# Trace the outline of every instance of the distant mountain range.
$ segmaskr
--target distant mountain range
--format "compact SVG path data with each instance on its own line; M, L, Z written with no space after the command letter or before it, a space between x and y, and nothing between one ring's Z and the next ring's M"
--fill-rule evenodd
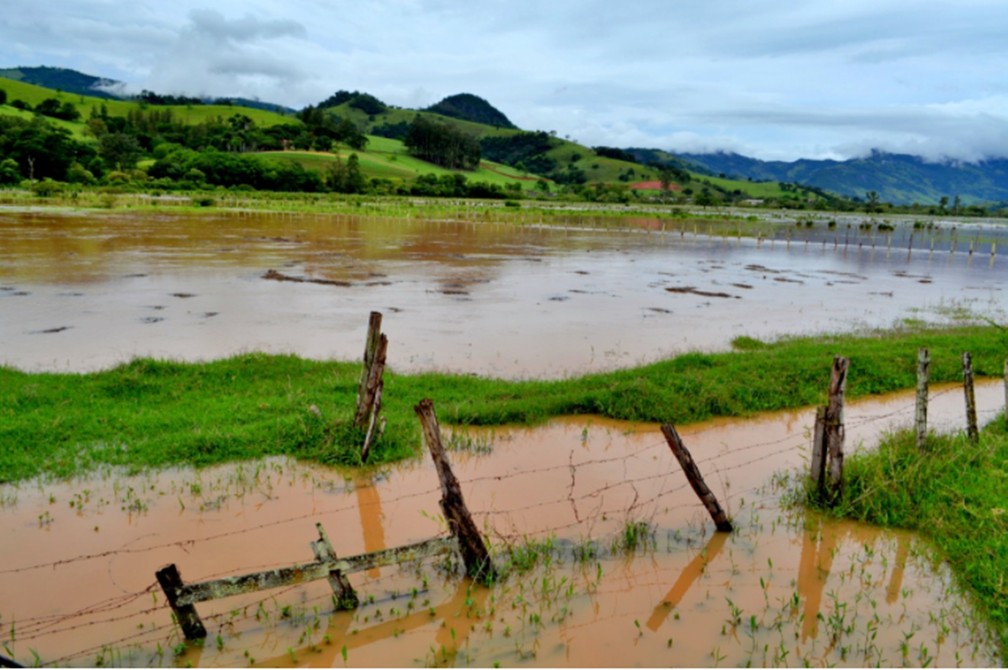
M994 158L978 162L928 161L919 157L874 151L868 156L841 161L803 159L790 162L761 160L732 153L672 153L661 149L629 148L621 151L643 165L665 165L678 169L688 169L709 175L760 182L769 181L805 185L855 199L866 199L868 191L875 191L881 201L897 204L937 204L944 197L953 202L957 195L963 203L1008 203L1008 158ZM85 74L69 69L42 66L0 69L0 76L66 92L112 99L126 97L118 94L126 88L121 82ZM427 110L463 120L503 129L517 129L506 116L483 99L469 93L447 97ZM286 114L297 111L285 106L247 98L207 97L204 102L224 102ZM368 94L339 92L368 102L372 101L384 109L385 105Z
M897 204L936 203L944 196L952 201L959 195L963 203L994 202L1008 201L1008 159L998 158L972 163L952 161L931 162L914 156L873 151L869 156L840 161L803 159L791 162L764 161L732 153L676 154L679 159L709 174L761 181L789 182L812 186L849 197L865 199L867 191L878 192L880 200Z

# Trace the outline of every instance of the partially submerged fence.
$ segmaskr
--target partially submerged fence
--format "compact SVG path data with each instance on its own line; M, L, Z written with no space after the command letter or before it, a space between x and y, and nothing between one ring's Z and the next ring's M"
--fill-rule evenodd
M844 418L844 398L849 360L836 355L833 362L828 394L828 404L817 409L812 443L810 476L816 497L826 503L835 503L842 491L845 431ZM929 351L925 348L918 350L917 365L917 377L914 418L914 432L917 449L926 450L928 430L927 426L929 378L931 360ZM966 433L970 442L975 443L979 441L979 431L975 395L972 355L965 351L962 355L963 386L965 401L965 413ZM1008 358L1004 363L1004 381L1005 399L1004 422L1008 429Z
M343 558L338 558L320 522L315 524L320 538L310 543L317 560L308 563L185 585L175 564L167 565L156 572L156 578L187 640L206 638L207 631L195 609L195 603L327 578L334 593L334 604L341 609L353 609L359 604L359 599L346 575L351 573L399 563L406 560L420 560L458 547L469 575L476 578L493 579L497 573L485 544L465 504L459 483L452 471L446 456L432 400L424 399L414 408L422 424L426 443L436 466L442 493L440 504L451 533L451 538L435 538L409 545Z

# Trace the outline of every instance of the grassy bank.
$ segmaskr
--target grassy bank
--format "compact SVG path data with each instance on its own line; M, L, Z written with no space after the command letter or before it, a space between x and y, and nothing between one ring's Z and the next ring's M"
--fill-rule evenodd
M360 437L350 428L360 364L312 361L290 356L249 354L214 362L197 364L140 359L110 370L86 374L31 374L0 366L0 480L16 481L42 474L65 477L108 464L139 468L186 464L202 465L275 454L355 465ZM373 453L377 462L390 462L411 456L420 450L420 429L411 407L424 396L433 398L440 418L447 423L490 425L539 421L555 415L597 414L620 419L688 423L718 416L734 416L823 403L833 354L851 357L848 398L913 387L917 348L930 348L934 382L959 380L961 351L972 351L976 375L1000 375L1008 343L1004 329L993 326L821 338L795 338L767 345L747 338L738 342L745 350L719 354L690 354L636 368L555 381L506 381L447 374L386 375L384 402L389 427Z
M918 450L912 432L902 432L889 436L877 450L854 455L845 463L845 491L835 513L881 525L915 530L932 542L938 550L938 558L947 560L955 574L975 599L975 605L991 623L998 634L1003 658L1008 658L1008 554L1008 435L1001 415L985 429L978 444L971 444L964 435L930 435L925 453Z

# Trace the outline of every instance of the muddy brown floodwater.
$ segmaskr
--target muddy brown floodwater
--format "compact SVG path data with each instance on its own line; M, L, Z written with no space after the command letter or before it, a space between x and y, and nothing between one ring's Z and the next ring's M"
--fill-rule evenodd
M320 582L197 604L210 635L203 644L185 644L154 579L154 570L174 562L187 583L310 561L316 521L322 523L341 557L422 540L445 533L438 509L439 487L433 465L426 458L362 475L277 458L198 470L182 469L133 475L113 471L67 483L34 482L0 487L4 558L0 569L1 617L9 652L22 662L71 665L348 666L472 665L533 666L885 665L997 666L996 640L977 619L946 566L931 560L931 548L911 534L832 520L780 506L783 486L806 462L813 411L804 410L683 426L678 431L737 525L734 534L717 534L655 426L586 418L557 419L539 427L458 432L450 457L476 521L490 539L498 566L515 566L490 589L462 577L457 562L436 559L356 573L350 577L364 604L353 612L334 612L328 584ZM847 415L849 445L873 445L880 433L910 423L913 396L898 394L849 404ZM962 388L933 388L929 418L935 429L948 429L964 420ZM981 417L991 418L1003 401L1001 384L988 382L977 389Z
M434 466L427 459L357 474L278 458L196 470L92 473L71 482L36 481L0 486L0 652L27 664L164 666L331 665L368 666L459 665L490 666L999 665L996 643L928 546L913 535L827 519L780 505L783 490L807 460L811 411L801 411L677 427L706 477L736 523L734 534L716 534L656 427L589 418L557 419L539 427L456 432L450 456L468 503L506 576L489 589L463 578L456 558L432 559L350 575L363 603L353 612L334 612L326 581L197 604L210 635L204 644L185 643L155 582L154 571L173 562L189 583L311 561L316 522L321 522L341 557L444 535ZM894 252L880 245L704 237L659 221L569 227L337 216L64 214L0 211L0 362L29 370L92 370L144 355L206 360L253 349L319 358L358 359L370 310L384 311L390 366L403 371L438 369L510 377L550 377L633 364L692 349L724 349L736 335L760 337L883 326L905 318L939 321L977 312L1000 319L1006 308L1002 257L947 251ZM849 442L873 445L881 431L911 420L913 398L897 395L852 403L847 414ZM962 390L935 388L928 418L934 428L962 422ZM977 392L982 418L1000 409L1001 387L986 383Z
M613 219L597 226L547 226L426 219L421 210L407 218L267 215L87 214L0 211L0 362L31 370L89 370L108 367L139 355L208 360L251 350L294 353L311 358L358 360L370 310L383 311L390 341L389 366L401 371L442 370L506 377L553 377L638 364L689 350L726 349L733 338L742 335L764 339L782 335L886 327L907 318L941 322L970 312L1000 319L1008 310L1003 278L1007 257L968 252L963 240L955 253L927 248L892 250L881 237L844 245L844 240L715 238L677 228L674 220Z

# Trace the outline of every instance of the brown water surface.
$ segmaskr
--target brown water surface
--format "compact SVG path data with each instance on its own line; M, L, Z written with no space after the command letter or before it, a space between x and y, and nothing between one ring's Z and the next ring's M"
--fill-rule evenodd
M656 426L582 417L554 420L540 427L466 432L449 456L477 522L492 541L496 563L516 566L490 589L461 578L456 560L414 563L350 575L364 604L353 612L334 612L326 581L199 604L197 608L210 634L204 645L184 644L154 579L154 570L174 562L187 582L311 561L316 520L325 527L338 555L345 556L422 540L444 533L436 474L428 459L388 467L366 476L277 458L198 470L184 469L129 475L114 471L65 483L35 482L0 487L3 560L0 564L0 619L9 653L23 662L83 665L298 665L405 666L422 665L533 666L882 665L997 666L996 643L956 588L947 567L929 559L930 548L914 536L782 509L778 502L788 473L804 467L813 412L804 410L678 427L681 436L738 528L733 534L712 533L712 524L689 487ZM897 394L850 404L847 411L849 445L873 445L879 433L911 421L913 396ZM962 422L962 389L933 388L929 419L937 430ZM1001 384L988 382L977 389L981 418L990 418L1003 401Z
M382 310L390 340L389 365L403 372L434 369L508 377L553 377L636 364L687 351L724 349L740 334L765 339L788 334L845 331L870 326L887 327L906 317L940 322L971 312L998 319L1008 311L1008 296L1003 287L1005 258L964 252L897 251L878 245L707 237L667 219L602 219L576 228L428 219L418 214L399 218L228 213L200 216L140 213L75 214L0 211L0 362L30 370L90 370L108 367L141 355L192 360L217 358L251 350L294 353L311 358L359 359L369 311Z

